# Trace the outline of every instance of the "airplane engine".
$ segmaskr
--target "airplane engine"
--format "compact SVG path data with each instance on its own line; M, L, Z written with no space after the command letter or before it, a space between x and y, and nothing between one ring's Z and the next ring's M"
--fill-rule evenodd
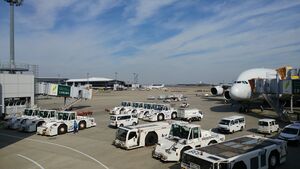
M225 99L230 100L231 100L231 96L230 95L229 90L226 90L224 93L224 95Z
M211 88L211 91L212 95L222 95L224 91L224 89L220 86L215 86Z

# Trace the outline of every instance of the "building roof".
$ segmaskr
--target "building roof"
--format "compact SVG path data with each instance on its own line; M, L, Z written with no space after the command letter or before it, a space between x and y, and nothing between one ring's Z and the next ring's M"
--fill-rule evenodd
M98 77L90 77L92 78L77 79L70 79L65 82L81 82L94 81L92 82L96 81L101 82L109 81L113 81L113 79Z

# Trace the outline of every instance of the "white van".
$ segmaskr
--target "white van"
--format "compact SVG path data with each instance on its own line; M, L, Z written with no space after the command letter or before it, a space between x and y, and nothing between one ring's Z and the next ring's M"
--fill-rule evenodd
M245 127L245 117L243 116L229 116L231 117L222 118L218 125L218 130L221 132L226 132L233 133L237 131L242 131Z
M138 124L138 119L135 115L121 114L119 115L111 115L110 118L110 126L119 127L125 126L136 125Z
M260 133L264 133L271 134L273 132L278 132L279 130L279 126L275 120L276 119L260 119L258 122L258 132Z

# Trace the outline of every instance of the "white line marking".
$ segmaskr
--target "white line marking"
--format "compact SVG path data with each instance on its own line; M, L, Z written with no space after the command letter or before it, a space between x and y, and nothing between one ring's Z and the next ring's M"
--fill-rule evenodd
M14 138L23 139L32 141L41 143L45 144L54 145L56 146L65 148L78 153L83 155L87 157L88 158L89 158L102 166L106 169L110 169L108 167L93 157L80 151L70 147L58 144L45 141L33 139L27 138L16 136L5 134L0 133L0 135Z
M20 154L17 154L17 156L21 157L29 161L30 161L36 165L41 169L43 169L45 168L40 165L40 164L33 160L27 157Z

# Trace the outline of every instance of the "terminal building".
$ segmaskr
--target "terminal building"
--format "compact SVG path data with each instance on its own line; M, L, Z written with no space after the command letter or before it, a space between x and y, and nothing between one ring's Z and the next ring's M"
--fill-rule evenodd
M107 78L99 77L90 77L92 78L76 79L70 79L66 80L66 84L70 86L75 86L88 84L92 85L92 88L98 88L109 89L113 89L114 85L117 84L123 86L125 86L126 85L124 81L116 80Z

